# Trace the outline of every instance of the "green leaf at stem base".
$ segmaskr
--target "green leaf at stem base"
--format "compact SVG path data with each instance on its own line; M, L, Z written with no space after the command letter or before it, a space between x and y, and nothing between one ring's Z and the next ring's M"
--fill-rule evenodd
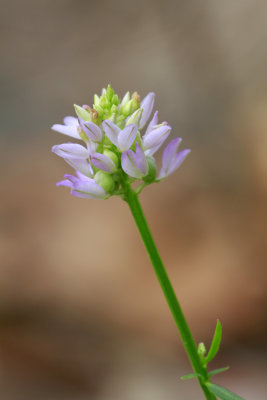
M206 385L210 392L220 399L223 400L246 400L225 388L222 387L216 384L209 382L207 382Z

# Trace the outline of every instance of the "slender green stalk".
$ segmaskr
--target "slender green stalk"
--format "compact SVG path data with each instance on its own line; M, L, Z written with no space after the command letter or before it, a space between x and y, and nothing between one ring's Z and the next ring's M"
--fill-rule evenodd
M160 284L180 334L183 343L191 363L194 371L198 373L208 381L207 371L202 364L197 351L197 347L187 323L168 276L159 254L151 233L144 215L136 193L131 187L131 186L127 184L126 189L126 195L125 199L128 204L139 231ZM202 379L198 377L198 381L207 400L216 400L216 397L209 392Z

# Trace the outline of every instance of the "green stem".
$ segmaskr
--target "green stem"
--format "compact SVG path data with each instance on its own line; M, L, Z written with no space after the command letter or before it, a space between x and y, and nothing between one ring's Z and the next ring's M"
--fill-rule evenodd
M201 374L205 381L208 381L208 378L206 369L202 364L197 351L197 347L187 323L168 276L159 254L151 233L139 202L138 196L128 183L125 185L126 193L125 199L128 204L143 241L156 274L178 329L183 343L193 368L194 372ZM206 386L201 378L198 378L199 383L207 400L216 400L216 397L210 393Z

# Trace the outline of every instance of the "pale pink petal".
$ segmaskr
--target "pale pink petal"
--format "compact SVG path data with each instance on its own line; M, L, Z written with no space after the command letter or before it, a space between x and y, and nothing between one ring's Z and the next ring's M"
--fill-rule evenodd
M65 144L56 145L52 147L52 152L53 152L59 156L64 158L68 157L68 158L72 157L85 159L89 157L89 154L87 149L83 146L79 144L71 143L63 143Z
M169 135L171 131L171 127L167 124L160 124L162 125L157 125L152 128L143 138L143 145L145 150L152 148L161 144L166 140Z
M108 196L104 189L99 185L95 183L93 179L90 181L81 181L75 182L73 186L73 190L76 194L76 196L80 197L79 195L91 196L93 198L104 198Z
M74 138L77 139L81 139L77 129L78 128L78 124L77 126L71 125L67 125L55 124L50 128L55 131L63 134Z
M65 125L69 126L73 126L77 127L78 125L78 119L76 117L70 116L66 116L63 121Z
M138 128L136 125L132 124L129 125L127 125L122 131L121 130L118 136L118 144L121 151L124 151L130 148L134 141L136 137Z
M106 135L111 142L115 145L118 146L118 136L121 131L121 129L115 124L113 122L109 120L105 120L102 124L102 126Z
M148 165L144 152L143 152L137 142L136 145L136 155L135 160L136 158L136 164L139 170L142 174L144 176L147 174L148 170Z
M142 107L143 111L140 122L139 127L141 129L145 126L152 112L154 105L155 97L155 93L151 92L142 100L140 107L141 109Z
M107 156L103 154L99 153L93 153L91 157L91 161L93 165L101 170L105 171L103 172L111 173L115 172L117 169L117 168L114 162Z

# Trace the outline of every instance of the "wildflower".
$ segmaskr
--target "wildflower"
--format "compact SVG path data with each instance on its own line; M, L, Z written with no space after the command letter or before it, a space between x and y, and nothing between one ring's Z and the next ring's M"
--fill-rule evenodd
M65 179L57 183L57 186L63 186L71 188L71 194L77 197L95 199L102 199L108 196L103 187L97 184L94 179L89 178L78 172L76 172L77 177L72 175L66 174Z
M94 95L94 103L92 107L86 105L82 106L74 105L77 118L69 116L63 119L64 125L56 124L52 126L53 130L82 141L84 144L68 143L53 146L52 151L66 161L76 172L76 176L67 174L64 180L58 182L58 186L70 187L72 196L86 198L109 198L112 194L124 197L126 186L137 180L141 183L136 189L138 194L143 187L154 182L158 182L169 175L181 165L190 150L177 151L181 138L174 139L168 144L163 152L162 161L162 167L158 176L154 155L167 139L171 132L171 126L166 122L159 123L157 110L151 118L156 94L148 93L142 100L136 91L131 95L127 91L121 101L110 85L102 91L100 96ZM140 133L146 125L147 127L144 134Z
M122 153L121 162L122 168L126 174L137 179L141 179L146 176L146 175L148 171L148 163L145 155L137 143L136 144L136 150L135 154L132 150L128 150Z
M80 137L78 131L78 119L74 117L70 116L68 116L63 119L64 125L58 124L54 124L51 129L53 130L61 133L74 138L76 139L80 139Z
M168 144L164 150L162 158L162 167L159 175L159 179L166 177L175 171L182 163L191 150L188 149L177 152L180 143L181 143L182 139L180 138L175 138Z

